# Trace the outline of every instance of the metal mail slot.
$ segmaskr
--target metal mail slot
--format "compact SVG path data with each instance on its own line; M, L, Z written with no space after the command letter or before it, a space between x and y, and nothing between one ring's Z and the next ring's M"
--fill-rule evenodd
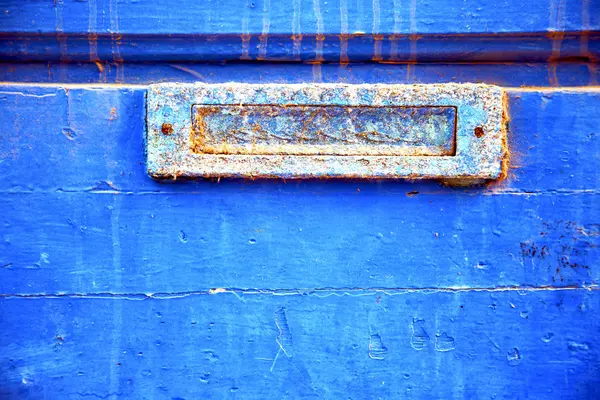
M147 164L149 175L158 179L209 177L354 178L390 178L495 179L501 176L506 156L503 99L503 91L498 87L472 84L418 85L342 85L338 84L264 85L231 83L214 85L200 84L159 84L150 86L147 96Z
M192 112L194 120L192 146L195 153L222 154L340 155L395 155L399 156L418 155L454 155L454 133L456 121L456 111L454 107L343 106L267 105L194 105Z

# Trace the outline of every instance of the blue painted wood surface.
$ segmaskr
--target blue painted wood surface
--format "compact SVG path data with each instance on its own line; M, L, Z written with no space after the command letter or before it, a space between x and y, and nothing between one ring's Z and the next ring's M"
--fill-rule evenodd
M408 35L322 35L318 34L290 35L275 35L173 36L161 37L102 35L91 34L68 36L61 34L16 36L10 33L0 34L0 56L7 61L35 61L144 62L250 61L307 62L311 63L334 62L342 63L372 61L383 63L450 62L491 62L514 61L524 62L567 61L597 62L600 58L600 33L568 33L551 31L547 33L535 33L518 36L511 34L474 34L452 36L412 34Z
M132 0L58 1L41 3L20 3L4 0L0 4L3 32L42 34L59 32L65 34L93 33L154 35L161 34L206 34L210 35L233 34L340 34L362 32L368 34L412 34L516 33L558 31L574 32L600 30L599 1L595 0L579 1L533 0L525 7L517 1L467 0L459 3L428 0L295 0L288 2L268 0L229 0L226 5L217 0L208 0L204 2L180 1L175 9L169 0L154 0L143 2Z
M359 292L334 291L295 295L224 293L169 296L151 299L141 296L0 298L0 319L13 329L0 335L0 359L2 363L0 395L6 399L86 399L90 398L183 399L211 398L250 399L278 398L287 399L411 399L594 399L600 397L597 337L600 322L596 314L599 307L597 293L585 290L459 291L421 291ZM120 274L116 265L115 280Z
M2 130L2 241L0 255L0 318L6 328L0 338L2 393L7 398L83 398L92 395L108 398L264 398L323 398L595 398L599 381L596 317L599 249L598 161L600 114L598 89L516 89L509 91L511 171L506 182L481 188L451 189L433 182L235 181L160 184L147 177L143 163L144 87L33 86L16 84L0 86Z
M483 1L381 0L243 1L223 2L100 0L0 3L0 202L0 399L261 399L266 398L373 399L600 399L599 299L600 259L600 96L599 83L600 3L596 0ZM143 149L146 83L171 82L308 82L389 83L483 82L508 87L510 169L506 180L475 188L447 188L435 182L383 181L213 181L157 183L146 176Z
M467 83L485 83L508 87L554 87L595 86L600 82L600 71L597 64L576 62L550 64L546 63L444 63L398 64L360 63L342 65L336 64L312 64L270 63L267 68L263 63L114 63L54 63L38 62L14 64L0 62L0 82L49 83L58 82L76 84L144 84L166 82L195 82L218 83L241 81L249 83L301 83L305 82L328 83L435 83L444 82Z
M4 60L83 61L208 61L241 60L302 61L316 62L331 61L344 63L362 61L393 62L472 61L551 61L576 59L597 62L600 58L600 0L531 0L525 8L517 1L469 0L460 2L427 0L296 0L288 2L267 0L229 1L223 7L220 1L179 1L175 10L169 1L96 0L82 1L59 0L40 4L0 2L0 58Z

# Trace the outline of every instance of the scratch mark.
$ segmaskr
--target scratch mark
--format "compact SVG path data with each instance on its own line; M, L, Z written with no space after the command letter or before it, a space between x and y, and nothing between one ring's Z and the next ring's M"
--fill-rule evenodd
M498 350L500 350L500 348L498 344L492 340L492 339L488 334L484 332L484 334L488 339L491 344Z
M275 312L275 323L279 331L279 335L276 339L276 341L279 346L281 351L289 358L293 356L288 352L292 344L292 338L287 319L284 306Z
M82 397L95 397L101 399L107 399L112 396L120 397L123 394L120 392L112 392L107 394L103 396L95 393L79 392L75 393Z
M26 268L27 269L38 269L42 268L42 265L46 264L50 264L49 258L49 254L48 253L42 252L41 254L40 252L40 257L38 261L31 266Z
M203 81L205 80L204 76L202 75L198 72L190 68L175 64L168 64L173 68L183 71Z
M451 293L474 292L514 292L523 293L545 291L554 291L558 292L565 291L600 291L599 285L579 286L570 286L512 287L482 288L339 288L287 289L252 289L220 288L204 290L177 292L137 293L121 293L101 292L79 293L32 293L28 294L10 293L0 293L0 298L84 298L106 298L136 300L159 299L169 299L218 294L234 294L240 301L244 302L242 295L263 295L267 294L275 296L315 296L321 298L334 297L343 297L376 296L383 294L389 296L404 295L414 293Z
M28 93L21 92L1 91L0 90L0 95L12 95L26 97L39 98L54 97L58 94L57 93L53 93L41 95L37 95Z
M275 323L279 332L278 336L276 337L276 341L279 347L278 351L274 357L270 370L271 374L272 373L281 352L282 352L287 356L285 357L291 358L292 356L289 352L292 344L292 339L291 334L287 320L284 306L275 312Z
M281 347L277 352L273 360L272 364L270 368L270 372L272 373L273 371L278 358L281 352Z

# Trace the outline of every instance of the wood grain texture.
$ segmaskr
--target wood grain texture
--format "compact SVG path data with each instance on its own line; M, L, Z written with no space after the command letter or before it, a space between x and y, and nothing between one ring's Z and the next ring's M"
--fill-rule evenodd
M231 182L205 186L196 193L171 192L135 194L115 193L108 187L84 193L30 194L5 194L2 221L5 230L0 247L0 293L143 293L199 291L222 287L237 288L308 290L315 288L393 288L454 287L481 288L513 286L580 286L597 284L600 236L598 194L562 195L491 195L444 191L433 194L407 195L406 188L398 193L374 185L290 184L243 184Z
M144 1L118 0L59 1L54 2L17 4L5 1L0 6L0 59L16 61L110 61L114 62L260 60L281 61L340 62L379 61L396 62L471 61L552 61L577 59L598 62L600 56L600 0L538 0L529 2L525 8L517 1L469 0L461 2L432 0L328 0L295 0L287 2L266 0L244 1L240 0L228 1L225 7L215 0L201 2L180 0L174 10L171 2L163 0Z
M172 399L216 398L223 399L256 399L273 398L294 399L433 398L456 399L591 399L599 397L600 372L598 362L598 292L585 290L548 290L540 291L447 292L347 293L338 291L286 296L235 293L206 294L146 300L122 296L99 298L0 298L0 317L4 326L0 341L0 395L5 399L167 398Z
M587 399L599 397L598 298L600 224L599 162L600 92L595 88L509 90L511 172L504 183L469 189L450 189L433 182L317 181L214 181L158 183L147 177L143 160L145 86L25 85L7 84L0 86L0 268L0 399L300 398ZM274 80L286 78L281 66L239 70L193 65L194 71L218 79L270 76ZM354 75L331 71L330 79L376 80L395 71L381 65L371 77L366 66ZM289 66L290 79L305 79L308 70ZM436 70L424 78L439 81L442 66L430 66ZM21 76L34 76L36 69L24 69ZM449 75L469 73L457 66ZM504 71L498 79L514 80Z
M181 35L149 36L110 34L93 34L66 35L62 33L43 35L18 35L0 32L0 58L5 61L89 62L93 64L100 62L190 62L261 61L321 63L328 62L343 63L354 62L408 63L455 62L557 62L561 61L596 62L600 59L600 32L556 32L552 31L518 34L491 34L425 35L420 33L379 35L341 35L337 34L271 35L256 34L220 35Z
M4 122L1 135L3 160L0 166L0 172L5 178L0 183L0 190L13 192L48 191L84 191L102 187L121 192L169 191L194 192L208 186L206 182L172 186L159 184L149 179L145 171L143 150L145 95L145 87L140 87L22 86L16 85L0 86L0 116ZM511 192L526 193L596 191L600 179L596 154L600 148L600 110L597 106L600 96L597 88L573 90L509 90L509 146L512 156L510 177L500 185L472 190L471 194ZM449 192L436 185L417 186L386 182L377 186L396 191ZM335 191L335 185L320 184Z
M409 84L450 82L461 83L485 83L508 87L575 87L596 86L600 81L600 71L597 64L576 62L562 63L482 63L475 64L463 63L387 64L369 63L345 65L329 64L272 63L268 64L247 62L213 64L209 63L67 63L50 62L46 63L0 63L0 82L83 84L130 84L135 85L166 82L191 83L195 82L220 83L235 81L250 83L302 83L306 82L327 83L400 83Z
M228 1L226 7L217 0L198 2L187 0L178 1L176 10L168 0L155 0L143 2L132 0L97 0L85 2L70 2L65 1L18 4L6 0L0 3L3 32L42 34L50 33L73 34L144 34L148 35L205 34L211 35L228 34L349 34L360 32L367 34L432 34L511 33L561 31L583 31L600 30L600 5L597 0L582 1L572 0L538 0L529 2L526 7L517 1L469 0L461 2L425 0L409 1L379 0L375 2L368 0L296 0L289 2L258 0L250 2L239 0Z

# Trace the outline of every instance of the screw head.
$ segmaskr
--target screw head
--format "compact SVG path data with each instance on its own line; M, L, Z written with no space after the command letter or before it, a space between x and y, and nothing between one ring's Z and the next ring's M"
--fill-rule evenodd
M161 128L161 132L165 135L169 135L173 133L173 128L172 124L168 123L163 123Z

